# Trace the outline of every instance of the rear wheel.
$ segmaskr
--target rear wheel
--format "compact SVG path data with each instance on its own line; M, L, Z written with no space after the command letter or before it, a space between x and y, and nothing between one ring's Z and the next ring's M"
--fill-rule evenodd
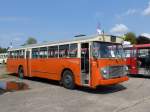
M24 75L24 72L23 67L19 67L18 73L18 77L21 79L23 79Z
M65 88L70 89L74 89L75 87L74 79L73 74L71 71L67 70L65 71L64 71L62 79L62 83Z

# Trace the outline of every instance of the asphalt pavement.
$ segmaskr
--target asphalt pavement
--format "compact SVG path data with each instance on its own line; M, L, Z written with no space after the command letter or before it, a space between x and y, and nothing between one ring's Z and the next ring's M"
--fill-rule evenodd
M57 81L53 81L45 79L35 78L27 78L22 81L29 85L29 89L27 90L21 91L7 92L0 90L0 112L150 112L150 78L142 77L131 77L129 81L119 84L114 86L100 87L95 90L89 88L81 87L77 87L77 89L73 90L69 90L62 87L61 87ZM18 78L15 76L11 76L0 79L0 81L18 81ZM5 66L0 65L0 74L7 74Z

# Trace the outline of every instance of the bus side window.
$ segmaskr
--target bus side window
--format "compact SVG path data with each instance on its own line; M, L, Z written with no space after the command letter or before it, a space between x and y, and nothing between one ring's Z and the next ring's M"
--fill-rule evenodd
M51 46L49 47L48 48L48 57L51 58L57 58L58 56L58 46Z
M17 58L20 58L21 57L20 52L21 54L21 50L18 50L17 53Z
M9 54L9 58L13 58L13 51L10 51Z
M33 48L32 51L32 58L38 58L39 56L39 48Z
M78 48L77 44L70 44L69 55L69 57L77 57L77 52Z
M18 58L21 58L21 51L23 50L19 50L18 53Z
M125 51L125 57L131 57L131 50L127 49L123 50Z
M14 58L17 58L17 51L14 51Z
M137 56L137 50L136 49L132 49L132 55L130 56L135 57Z
M20 53L20 58L24 58L25 56L24 57L25 53L25 50L21 50Z
M47 47L41 47L39 53L40 58L47 58L47 53L48 55L47 51Z
M16 60L17 56L17 51L14 51L14 57Z
M8 51L8 58L10 58L10 51Z
M14 60L15 57L15 52L14 50L12 54Z
M68 57L69 57L69 44L65 45L60 45L59 48L59 57L65 57L63 58Z

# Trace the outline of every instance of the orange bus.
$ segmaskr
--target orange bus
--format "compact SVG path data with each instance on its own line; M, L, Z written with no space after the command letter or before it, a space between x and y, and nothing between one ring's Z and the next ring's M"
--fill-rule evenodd
M52 42L22 46L19 48L12 48L8 50L7 70L10 72L17 73L20 78L25 76L30 77L37 77L50 79L54 80L58 80L65 88L72 89L77 85L82 86L87 86L93 88L95 88L100 85L111 85L120 83L128 80L126 66L126 62L124 58L124 54L122 44L122 39L118 37L109 35L97 35L93 36L89 36L77 37L72 40L68 41Z

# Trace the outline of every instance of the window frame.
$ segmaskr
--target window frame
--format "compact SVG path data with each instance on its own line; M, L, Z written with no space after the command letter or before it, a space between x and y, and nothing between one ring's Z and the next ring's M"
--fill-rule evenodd
M53 46L48 46L48 58L58 58L59 56L59 46L57 45ZM53 53L53 56L50 54Z
M38 47L36 48L32 48L32 54L31 52L32 56L31 55L32 59L38 59L39 57L39 48ZM37 49L38 53L37 51L35 56L34 53L36 52L33 52L37 50L34 49Z

